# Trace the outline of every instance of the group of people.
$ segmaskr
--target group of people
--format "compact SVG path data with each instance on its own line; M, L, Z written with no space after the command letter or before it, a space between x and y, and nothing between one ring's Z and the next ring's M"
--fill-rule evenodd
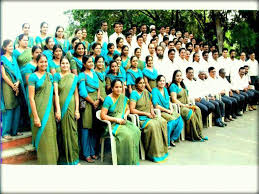
M185 129L185 140L200 142L208 141L208 137L202 134L203 124L210 113L214 114L215 125L225 127L227 122L232 121L245 112L248 104L249 111L255 110L258 103L258 63L255 58L255 53L249 53L250 60L246 60L246 54L242 52L238 61L235 57L235 50L231 50L228 58L228 49L224 48L221 58L216 46L201 42L197 44L193 34L185 31L183 37L181 32L169 27L161 26L157 35L157 27L151 24L149 32L146 24L141 25L139 34L137 34L137 26L133 25L130 29L123 31L123 24L117 22L113 25L114 33L109 36L107 32L108 24L104 21L96 32L94 42L87 42L87 29L76 29L74 35L71 40L64 37L64 30L63 26L57 26L54 38L48 35L48 25L45 21L40 24L40 35L35 38L29 35L30 25L26 23L22 25L23 32L13 41L9 39L2 41L1 66L2 73L1 86L2 137L9 140L14 136L22 134L18 132L19 125L29 123L32 131L32 142L36 149L38 164L79 164L79 158L93 164L98 157L100 137L108 134L107 126L96 118L96 111L101 110L100 119L110 121L112 125L112 132L115 138L118 164L135 165L139 163L139 146L142 141L147 158L154 162L164 162L168 157L168 149L175 146L181 132ZM138 115L140 122L138 127L127 119L129 113ZM173 109L172 103L176 103L179 108L179 113ZM155 115L155 109L159 109L161 117Z

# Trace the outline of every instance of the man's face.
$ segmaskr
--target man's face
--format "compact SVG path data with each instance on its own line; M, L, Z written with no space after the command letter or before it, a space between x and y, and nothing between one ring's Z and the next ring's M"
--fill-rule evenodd
M116 33L120 33L120 24L116 24L114 30Z
M146 32L147 31L147 27L148 26L144 25L142 26L141 27L141 32Z
M253 53L250 55L250 59L253 60L255 59L255 53Z
M218 58L218 52L215 52L213 55L214 60L217 60Z
M245 75L245 69L241 69L239 72L240 77L241 76Z
M165 33L165 28L163 27L161 28L160 29L160 33L163 34Z
M168 35L169 34L170 28L171 27L166 27L165 31Z
M142 47L143 43L143 38L142 37L138 39L137 42L140 47Z
M203 50L208 52L209 50L209 46L208 45L204 45L203 49L205 49Z
M195 45L194 51L197 52L199 52L199 47L200 49L199 45Z
M249 67L245 67L245 74L247 74L249 70Z
M191 80L193 79L194 75L194 71L193 70L189 70L186 75L187 78Z
M170 54L169 52L168 58L172 61L174 60L175 56L175 52L173 50Z
M214 69L209 72L209 73L212 78L215 78L216 76L216 69Z
M181 47L181 42L177 42L176 47L176 48L178 51Z
M187 39L188 41L189 36L189 32L185 32L184 35L184 37L188 38Z
M209 56L207 52L205 55L204 53L203 59L206 61L208 61L208 56Z
M234 59L236 55L235 51L231 52L230 56L232 60L233 59Z
M198 75L198 76L201 80L205 80L206 76L207 75L203 72Z
M160 46L158 46L156 51L157 55L159 58L163 57L164 52L162 47Z
M222 54L223 57L226 58L227 58L228 54L228 51L226 50L224 50Z
M185 58L186 52L183 48L180 53L180 56L183 60Z
M246 59L246 55L243 51L240 56L240 59L243 61L247 60Z
M171 32L172 35L175 35L176 31L175 29L172 29Z
M174 48L174 44L175 43L171 42L168 44L168 48L169 50Z
M106 32L108 28L107 22L103 22L105 23L102 23L101 29Z
M225 77L226 72L224 71L222 71L222 72L218 74L224 79Z
M136 35L137 29L136 27L132 27L134 35L135 33Z
M154 44L150 44L148 48L150 54L153 55L155 52L155 48Z

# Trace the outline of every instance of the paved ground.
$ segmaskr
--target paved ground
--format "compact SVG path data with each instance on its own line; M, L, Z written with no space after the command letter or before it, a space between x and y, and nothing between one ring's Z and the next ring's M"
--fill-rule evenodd
M242 117L238 117L238 119L229 123L227 127L221 128L213 126L212 128L205 128L202 133L210 139L205 142L194 142L184 141L176 144L176 147L169 150L169 156L167 161L163 163L157 164L147 160L143 161L140 161L140 165L250 165L255 166L258 162L258 153L257 155L258 139L257 127L258 119L258 110L256 111L246 112ZM101 163L99 159L93 164L100 164L107 165L111 164L111 153L105 153L104 163ZM90 164L84 161L80 161L80 165L88 165ZM24 164L36 164L36 161L31 161Z

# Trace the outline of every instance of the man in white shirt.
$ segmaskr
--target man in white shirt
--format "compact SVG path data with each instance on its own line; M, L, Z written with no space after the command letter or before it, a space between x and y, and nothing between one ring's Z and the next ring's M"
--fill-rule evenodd
M147 25L146 24L142 24L140 27L140 33L136 36L142 35L142 33L147 33Z
M154 61L153 65L154 63L154 67L158 72L158 74L162 74L161 72L161 68L163 64L164 60L164 50L162 46L157 46L155 49L157 58L156 56L154 60Z
M176 41L175 46L175 55L176 59L180 57L179 56L180 52L179 53L180 49L181 47L182 49L182 45L181 41Z
M244 66L247 65L246 57L246 53L245 52L241 52L239 62L240 62L240 66Z
M195 52L193 56L193 61L192 66L194 70L195 74L194 72L194 76L197 80L198 76L199 71L204 71L206 70L204 66L203 68L203 65L200 61L200 57L199 53Z
M194 71L192 67L188 67L186 70L186 77L183 81L188 91L189 97L189 98L194 100L196 106L198 106L201 110L203 122L205 122L208 115L215 110L215 106L210 102L205 99L206 93L206 92L204 89L203 84L199 84L199 82L194 80Z
M140 34L138 37L137 35L137 44L135 46L134 51L136 48L140 48L141 50L141 55L140 59L143 61L145 61L145 57L148 55L148 51L147 46L146 48L143 44L143 38Z
M122 37L125 43L125 38L123 34L121 32L121 28L120 24L122 23L117 22L115 23L114 24L114 31L115 31L109 38L109 43L113 43L115 48L116 49L117 49L116 44L116 40L118 37Z
M191 66L190 56L191 52L190 50L186 49L185 57L187 64L188 67Z
M251 76L251 80L253 86L254 85L257 79L257 83L258 81L258 62L255 58L255 53L253 52L251 52L249 56L249 61L248 59L247 64L249 67L249 75Z
M207 77L208 74L208 70L210 66L209 61L208 63L209 53L207 51L203 51L202 55L203 59L201 63L201 69L200 70L205 72Z
M232 86L226 78L226 74L224 68L221 68L219 71L219 77L218 77L220 85L222 89L221 97L222 95L222 100L225 104L226 108L225 107L226 112L226 117L230 120L231 120L231 118L227 116L227 115L231 115L233 120L234 119L238 118L235 116L242 116L241 111L243 107L243 101L244 99L239 97L239 95L236 95L236 97L232 91Z
M156 51L155 48L154 44L151 44L151 42L148 46L149 55L153 57L153 61L157 61Z
M214 67L216 71L216 76L218 76L219 69L221 68L219 61L218 63L218 58L219 54L217 50L213 50L212 53L212 58L213 59L209 60L210 67Z
M168 51L171 49L175 49L174 44L174 42L173 41L169 41L167 46L164 50L164 58L167 59L168 57Z
M161 41L162 43L163 39L163 38L165 34L165 27L163 26L161 26L159 31L161 32L158 34L159 40L158 39L158 43L159 45Z
M230 65L230 60L228 56L228 50L227 48L223 48L222 51L222 56L218 58L218 60L220 64L221 68L224 68L226 74L225 75L228 80L230 80L230 70L231 66Z
M155 29L151 29L150 33L147 35L147 42L150 43L150 39L151 41L156 34L156 30Z
M213 67L211 67L208 69L209 75L207 79L207 80L209 95L213 98L209 101L212 102L215 106L215 107L219 105L220 111L220 118L225 117L225 107L224 103L220 100L219 100L218 96L220 95L221 89L219 85L219 82L217 77L216 76L216 69ZM225 125L226 125L222 120L220 121Z
M249 84L246 76L245 75L245 68L240 66L238 76L235 76L233 80L231 82L232 85L235 90L235 92L239 94L239 93L245 97L245 104L249 103L248 104L248 108L250 111L255 110L256 110L256 104L257 104L259 99L258 94L259 92L255 90L253 90L249 88ZM246 105L245 106L246 108Z
M236 51L233 49L231 49L230 52L230 61L229 59L230 67L230 80L231 82L233 78L234 79L235 76L238 76L239 69L241 66L240 62L235 58L236 54Z
M169 41L173 41L174 38L176 38L176 34L175 36L176 31L175 28L173 28L170 30Z
M215 50L217 50L215 45L211 45L210 47L209 58L209 62L212 58L212 52Z
M102 39L104 43L105 41L108 45L108 34L107 29L108 31L108 26L106 21L102 21L101 24L101 29L103 33L103 39ZM95 41L97 41L97 38L95 34Z
M130 56L134 55L134 50L135 46L133 45L132 38L132 34L128 32L128 33L125 34L125 38L126 40L124 44L128 46L129 48L129 55L127 56L132 57Z

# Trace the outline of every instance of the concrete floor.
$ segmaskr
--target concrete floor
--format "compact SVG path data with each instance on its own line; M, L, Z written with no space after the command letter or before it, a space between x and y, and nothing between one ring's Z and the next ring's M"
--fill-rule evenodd
M227 122L228 126L223 128L213 126L212 128L204 128L203 132L204 136L208 136L209 140L205 142L195 142L185 141L178 143L176 143L176 147L169 150L169 156L167 161L163 163L158 164L147 160L143 161L140 161L140 165L245 165L256 166L258 162L258 153L257 155L258 141L257 125L258 121L258 110L254 111L246 112L243 116L232 122ZM80 161L81 165L111 165L111 155L109 152L105 154L104 162L102 163L98 159L94 164L90 164L84 161ZM36 164L36 161L30 161L23 164Z

